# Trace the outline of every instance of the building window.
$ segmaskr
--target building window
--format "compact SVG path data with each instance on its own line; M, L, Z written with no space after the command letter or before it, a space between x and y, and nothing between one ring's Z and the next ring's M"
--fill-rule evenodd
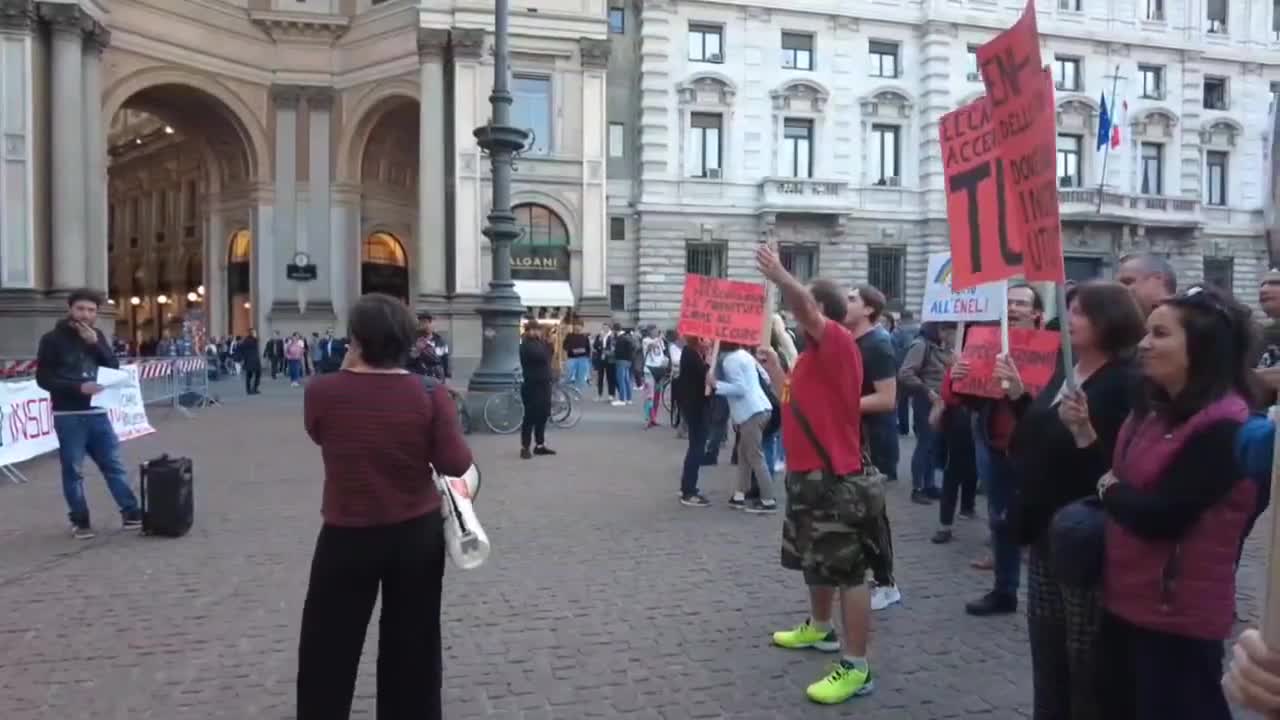
M689 150L691 160L689 173L694 177L719 179L721 169L722 116L714 113L692 113L691 118L691 126Z
M723 29L717 26L697 24L690 24L688 35L688 59L692 61L715 63L723 63Z
M818 247L814 245L784 245L779 246L779 258L783 266L799 281L806 283L818 276Z
M625 289L625 285L621 284L610 284L609 289L610 311L626 311L626 306L625 302L626 296Z
M626 221L625 217L619 216L612 216L610 219L610 228L609 237L611 241L626 241Z
M971 81L980 81L980 73L977 55L977 46L971 45L967 47L966 62L966 80Z
M608 147L609 157L614 158L622 158L625 154L625 125L622 123L610 122L608 126Z
M1208 151L1206 155L1207 177L1207 204L1214 206L1227 206L1228 160L1227 153L1220 151Z
M1203 100L1203 105L1205 109L1224 110L1228 109L1227 94L1227 79L1222 77L1205 76L1203 90L1204 95Z
M880 41L870 41L869 47L871 66L870 76L884 78L897 78L899 74L899 47L897 43Z
M783 32L781 36L782 48L782 67L787 69L806 70L814 70L813 48L814 40L813 35L797 33Z
M512 210L516 224L522 231L521 236L514 241L518 244L545 247L560 247L569 245L569 233L567 227L559 215L549 208L539 204L526 203L514 206Z
M1081 59L1055 56L1054 73L1055 89L1062 91L1081 91Z
M1059 186L1063 188L1077 188L1082 187L1081 161L1082 137L1078 135L1059 134L1057 142L1057 173L1059 180Z
M1082 10L1082 0L1058 0L1058 9L1078 12Z
M868 247L868 283L880 290L894 307L900 308L905 299L906 269L905 265L906 253L903 247Z
M1218 288L1227 293L1233 293L1234 277L1233 257L1218 257L1204 256L1203 261L1203 278L1205 283Z
M686 272L690 273L719 278L724 278L727 274L727 254L725 245L721 243L715 243L689 242L686 247Z
M782 171L787 177L804 178L812 178L813 142L813 134L814 130L813 121L808 119L795 119L789 118L784 121Z
M872 158L874 170L877 174L875 184L882 186L896 186L900 184L900 156L899 127L891 125L872 125Z
M1138 69L1141 83L1141 97L1148 99L1163 99L1164 95L1163 67L1144 65L1139 65Z
M1163 0L1146 0L1146 14L1145 16L1148 21L1163 21L1165 18Z
M610 32L616 34L625 34L625 9L621 7L610 7L608 15Z
M1146 195L1162 195L1162 157L1163 145L1155 143L1142 143L1141 150L1141 184L1140 193Z
M1212 34L1225 34L1227 31L1227 23L1228 19L1227 10L1227 0L1207 0L1206 7L1207 11L1206 16L1208 28L1208 32Z
M551 78L543 77L515 75L512 82L513 105L511 111L512 124L531 132L527 153L534 155L546 155L550 152L552 130L551 125L552 109Z
M1101 258L1093 257L1079 257L1065 256L1064 261L1064 273L1066 280L1082 283L1103 278L1103 263Z

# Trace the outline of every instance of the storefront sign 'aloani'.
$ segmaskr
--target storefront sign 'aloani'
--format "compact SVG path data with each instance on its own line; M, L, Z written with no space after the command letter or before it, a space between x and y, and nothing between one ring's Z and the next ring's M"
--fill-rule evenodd
M511 260L512 278L519 280L537 280L568 281L570 277L570 254L567 246L551 246L516 243L511 246Z
M686 278L682 300L678 331L682 335L742 344L751 346L759 344L761 340L766 299L764 286L754 283L713 278L689 273Z
M983 237L985 251L977 253L985 258L994 251L1007 266L1021 266L1021 274L1029 281L1064 282L1064 274L1056 170L1056 112L1051 71L1042 66L1034 2L1029 0L1021 18L1009 29L976 50L990 108L990 120L998 156L990 181L994 182L1007 210L998 217L995 238Z

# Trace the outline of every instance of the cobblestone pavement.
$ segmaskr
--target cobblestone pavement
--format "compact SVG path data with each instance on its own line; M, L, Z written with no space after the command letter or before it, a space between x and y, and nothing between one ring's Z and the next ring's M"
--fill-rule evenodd
M513 437L471 436L486 477L479 510L496 548L490 562L477 572L448 571L445 608L447 718L859 718L867 720L1029 717L1030 686L1024 618L969 619L961 603L985 590L989 578L967 566L984 549L982 521L961 524L956 542L940 547L929 544L937 510L907 503L905 487L894 487L892 502L903 604L874 617L873 665L879 677L876 694L839 708L820 708L803 701L803 687L818 676L831 657L771 649L767 633L804 619L807 600L797 577L778 567L780 519L746 516L724 507L734 468L723 466L704 472L704 485L716 507L690 510L677 503L677 472L684 445L667 429L641 430L638 409L594 406L578 429L551 433L559 457L520 462ZM91 473L88 489L102 537L78 544L65 531L56 463L47 457L28 466L29 486L0 486L0 718L7 720L292 718L297 636L310 556L319 521L320 459L301 428L299 392L275 385L258 398L223 388L228 402L191 420L157 414L158 434L126 444L129 463L166 452L192 455L197 468L198 521L191 535L181 540L150 539L120 532L102 481ZM1243 570L1242 614L1255 617L1263 558L1255 537ZM365 652L354 717L373 718L374 631Z

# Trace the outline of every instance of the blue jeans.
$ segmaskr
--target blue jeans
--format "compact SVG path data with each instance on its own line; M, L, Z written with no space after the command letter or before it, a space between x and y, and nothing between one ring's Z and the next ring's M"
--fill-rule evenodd
M615 367L617 387L617 399L621 401L628 402L632 400L634 384L634 379L632 373L632 362L629 360L615 360Z
M288 369L290 381L294 383L300 382L302 376L303 366L303 361L300 359L290 359L288 362Z
M1009 523L1009 513L1017 478L1016 473L1007 455L1001 451L990 447L982 434L981 417L975 416L973 420L973 429L975 444L975 457L979 479L986 484L989 522L991 534L995 582L994 591L1011 595L1016 594L1020 584L1021 562L1021 552Z
M939 457L941 437L928 425L928 415L932 404L924 392L913 394L912 403L912 412L917 443L913 455L911 464L913 491L925 491L935 488L935 474L940 464Z
M696 420L686 418L688 435L688 447L684 458L681 477L681 494L686 497L698 494L698 485L699 471L705 456L708 428L708 424L705 414Z
M92 459L104 476L109 490L122 514L129 515L138 512L138 502L128 483L128 473L121 459L118 439L106 412L71 415L54 415L54 426L59 445L58 453L61 464L63 490L71 522L79 526L90 526L90 511L85 497L83 476L81 469L86 455Z
M899 478L897 472L900 458L899 437L897 433L896 418L892 412L874 415L864 416L865 443L872 462L878 470L885 474L890 481L895 481Z
M566 374L563 382L582 388L585 388L589 380L591 365L589 357L581 357L579 358L571 358L566 361Z

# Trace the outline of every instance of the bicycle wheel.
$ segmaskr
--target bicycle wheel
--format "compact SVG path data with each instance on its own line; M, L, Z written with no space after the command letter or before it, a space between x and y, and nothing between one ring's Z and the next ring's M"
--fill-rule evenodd
M668 381L662 387L661 397L662 407L669 412L673 411L674 404L673 399L674 391L672 382Z
M567 429L576 426L582 418L581 401L575 401L572 395L568 393L557 393L553 391L550 421L557 427Z
M483 412L485 424L491 432L498 434L509 434L519 430L523 419L524 409L522 401L514 391L509 390L492 396L486 401Z

